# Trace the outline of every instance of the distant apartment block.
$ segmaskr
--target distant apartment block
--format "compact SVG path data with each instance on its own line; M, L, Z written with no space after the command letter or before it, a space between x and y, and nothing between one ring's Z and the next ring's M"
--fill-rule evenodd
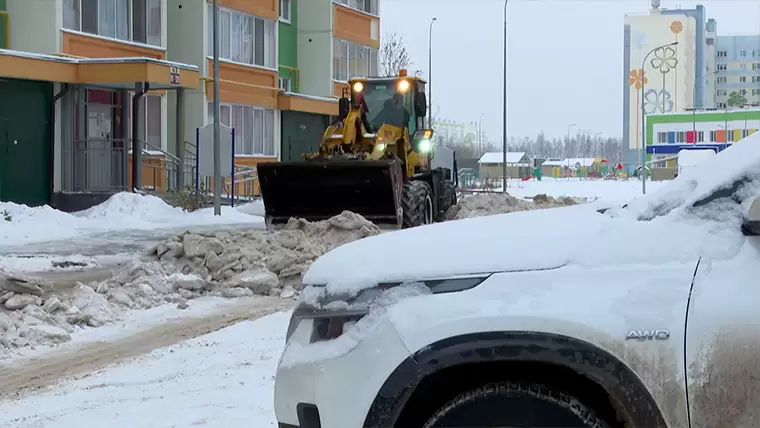
M715 80L716 84L716 99L718 108L736 108L747 105L760 105L760 34L746 35L718 36L716 42L717 71Z

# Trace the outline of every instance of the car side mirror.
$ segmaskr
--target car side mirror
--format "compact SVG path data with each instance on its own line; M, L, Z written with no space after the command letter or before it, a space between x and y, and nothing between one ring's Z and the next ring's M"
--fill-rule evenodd
M753 201L745 218L744 222L742 226L742 231L744 235L751 236L760 236L760 196Z
M415 92L415 109L417 117L423 117L427 115L427 105L426 94L423 92Z

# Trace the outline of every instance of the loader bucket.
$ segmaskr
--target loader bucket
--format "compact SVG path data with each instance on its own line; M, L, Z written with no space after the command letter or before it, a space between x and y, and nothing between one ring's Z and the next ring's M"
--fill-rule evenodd
M313 221L325 220L344 211L350 211L361 215L380 226L401 228L400 196L403 183L400 164L396 161L388 160L310 160L308 161L274 162L257 164L258 177L265 210L267 227L272 228L285 223L292 217Z

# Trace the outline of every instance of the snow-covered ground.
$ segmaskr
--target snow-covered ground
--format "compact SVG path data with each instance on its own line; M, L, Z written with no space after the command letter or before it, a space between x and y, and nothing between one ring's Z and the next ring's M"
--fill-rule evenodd
M607 202L622 203L642 195L642 182L636 179L622 180L586 179L572 178L544 178L540 181L536 180L523 181L515 180L510 181L507 189L508 193L514 196L523 198L543 194L557 198L562 197L597 199ZM671 181L648 181L646 187L647 193L653 193ZM498 190L502 189L501 185Z
M283 344L288 315L280 313L255 321L242 323L143 355L135 354L114 366L94 372L73 373L71 378L49 388L30 393L17 400L0 403L0 427L78 427L92 425L120 427L275 426L271 408L273 375ZM156 256L167 265L190 270L193 276L202 271L209 275L205 286L234 291L254 290L263 285L272 288L282 287L284 278L300 274L316 257L331 247L336 234L328 228L337 228L346 236L334 244L377 233L356 220L347 228L346 223L319 226L303 223L281 233L263 236L260 232L219 233L207 238L194 237L191 243L169 238L180 229L218 225L219 229L240 224L261 227L261 203L225 209L222 217L214 217L208 209L189 214L163 204L160 200L122 193L109 203L81 213L65 214L46 208L27 208L0 203L0 212L9 211L11 220L5 222L0 214L0 246L11 243L48 248L57 244L48 241L56 239L61 243L80 240L81 245L96 244L121 235L148 242L165 233L164 253ZM149 291L159 290L166 272L160 271L156 282L136 281L93 288L110 303L118 303L125 309L115 323L96 328L83 328L70 333L71 341L53 348L26 349L7 361L0 361L0 385L10 376L9 365L40 359L95 343L105 346L135 332L197 315L212 315L229 310L247 299L224 300L205 298L188 300L190 308L182 311L173 304L137 311ZM540 182L511 182L509 192L516 197L531 197L540 194L625 202L640 195L640 181L565 180L545 179ZM95 251L91 256L78 255L33 261L25 257L0 257L0 266L40 270L62 261L95 265L124 256L116 253L109 259L98 258ZM243 271L219 263L216 272L207 261L217 256L250 259ZM247 284L227 285L227 281L255 268L266 274L246 277ZM134 290L130 307L114 292ZM21 320L46 316L27 307ZM189 244L196 250L204 249L202 256L188 256L187 251ZM648 183L648 192L653 192L664 183ZM218 250L212 250L221 242L225 244ZM50 310L52 314L61 314L61 310Z
M48 206L33 207L0 201L0 247L17 247L23 244L61 240L107 232L122 231L146 231L181 227L235 224L263 225L263 219L260 215L260 203L256 202L238 207L222 207L222 216L213 216L213 208L208 208L189 213L167 204L158 197L123 192L113 196L105 202L87 210L70 214L56 210Z
M120 428L219 427L275 427L273 407L273 386L275 369L284 345L284 340L289 312L279 312L254 321L245 321L210 334L157 350L127 362L92 373L86 374L54 386L35 395L0 404L0 426L19 428L76 428L95 426Z

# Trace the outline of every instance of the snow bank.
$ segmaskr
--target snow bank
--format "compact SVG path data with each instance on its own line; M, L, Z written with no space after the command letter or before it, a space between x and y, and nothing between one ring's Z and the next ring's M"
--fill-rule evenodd
M463 197L455 206L451 207L447 213L447 220L454 220L520 211L525 211L571 205L575 205L579 202L572 198L567 197L555 198L542 194L534 196L531 201L516 198L508 194L500 193L478 193Z
M97 327L117 320L130 310L150 308L171 302L181 309L187 307L189 300L205 296L235 298L259 295L294 297L302 287L302 275L315 259L328 251L345 243L381 233L379 228L361 216L347 211L328 220L314 223L291 218L283 230L274 232L258 231L233 231L202 234L186 233L171 238L155 246L143 260L135 260L106 281L86 285L79 283L71 290L57 290L50 283L14 274L0 274L0 303L6 311L0 313L0 352L40 345L50 345L68 341L72 332L79 326Z
M189 213L167 204L156 196L123 192L114 195L103 203L87 210L71 214L58 211L48 206L32 207L5 202L0 204L0 245L16 245L26 243L62 239L94 231L127 230L133 229L148 230L165 227L217 224L230 224L260 222L261 218L230 207L222 207L222 216L214 216L211 208L203 209Z

